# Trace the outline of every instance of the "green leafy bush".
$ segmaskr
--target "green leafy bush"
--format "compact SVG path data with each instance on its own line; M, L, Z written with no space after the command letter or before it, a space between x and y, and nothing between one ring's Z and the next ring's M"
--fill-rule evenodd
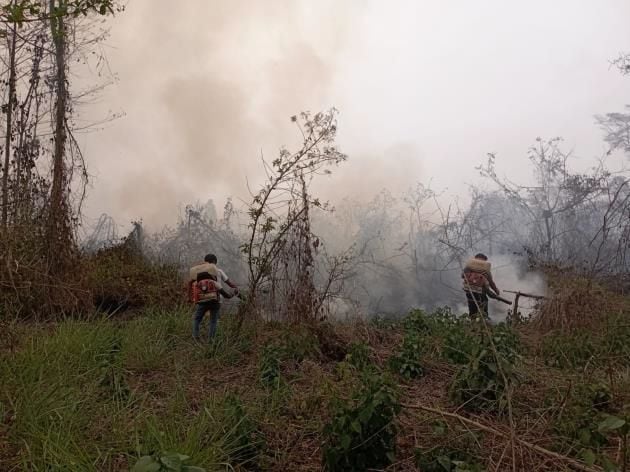
M403 326L407 332L413 332L422 335L427 335L431 333L432 329L432 321L429 314L428 316L423 310L419 309L415 309L408 314L403 321Z
M324 427L325 444L323 460L327 471L361 471L382 468L391 463L394 458L397 429L394 420L400 409L393 386L388 380L381 375L371 372L364 375L362 387L351 404L339 404L330 423Z
M443 342L441 352L441 357L450 362L456 364L464 364L470 361L472 356L479 344L479 338L468 333L463 324L459 323L455 323L450 326L448 330L444 333Z
M180 283L178 268L174 265L156 264L146 258L128 241L123 241L121 244L101 250L87 258L85 266L86 276L85 284L86 288L92 295L94 306L108 312L148 306L173 306L184 301L184 296Z
M607 385L600 383L592 384L580 385L573 390L553 423L554 432L558 438L556 447L567 455L577 456L589 465L597 464L607 471L615 471L622 470L620 466L630 458L630 449L628 440L630 439L630 412L627 406L619 410L612 401L612 395ZM621 464L615 464L607 454L611 445L617 445Z
M469 318L459 317L453 313L452 309L448 306L443 306L435 309L431 314L431 318L435 324L449 325L458 324Z
M491 328L492 339L497 350L508 362L513 363L520 361L523 349L518 333L511 328L506 323L501 323Z
M478 344L478 336L470 334L470 319L456 316L449 307L439 307L429 314L421 310L414 310L404 319L404 325L407 333L414 333L426 340L426 352L438 355L449 362L457 364L463 364L469 361L475 348Z
M458 371L450 387L451 398L459 404L464 404L466 409L473 411L481 410L486 411L503 411L507 406L507 395L509 386L519 383L520 377L518 370L520 359L518 337L507 327L500 325L493 329L491 334L492 340L484 333L479 344L474 347L470 361ZM496 355L493 348L492 343L496 349Z
M292 325L283 337L281 348L284 359L289 359L300 362L308 358L316 357L320 354L319 349L319 342L317 336L311 331L307 325L302 325L298 326Z
M423 375L424 371L420 363L420 357L425 352L426 346L424 338L415 332L407 332L404 338L401 350L389 359L389 365L392 370L406 379L410 379L419 377Z
M346 357L345 361L352 365L357 369L362 370L372 364L370 357L370 349L366 343L360 342L356 342L351 344L350 344L348 353Z
M603 428L600 428L600 424L610 417L609 413L611 406L611 392L605 384L596 383L578 386L571 394L561 412L556 419L553 426L555 432L560 439L559 446L566 453L577 453L586 461L592 464L597 461L602 448L609 443L605 433L612 426L607 423L603 423Z

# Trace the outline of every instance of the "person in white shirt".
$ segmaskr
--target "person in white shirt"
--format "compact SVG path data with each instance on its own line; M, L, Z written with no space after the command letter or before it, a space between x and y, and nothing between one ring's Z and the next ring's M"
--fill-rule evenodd
M210 311L211 316L209 330L209 340L212 340L216 333L220 310L220 297L231 298L239 293L238 287L232 282L224 271L216 267L217 261L217 257L213 254L207 254L204 259L204 263L191 267L188 286L189 294L192 295L194 284L201 285L205 281L211 280L213 290L208 291L196 301L196 307L193 324L193 336L197 341L199 338L199 329L206 312ZM229 293L223 288L224 283L233 289L233 293Z

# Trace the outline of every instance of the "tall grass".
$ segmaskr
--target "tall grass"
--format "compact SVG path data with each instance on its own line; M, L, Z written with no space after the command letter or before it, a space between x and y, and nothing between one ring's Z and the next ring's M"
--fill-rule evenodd
M187 310L173 311L154 311L123 324L104 319L87 322L68 320L25 340L18 351L0 354L0 415L13 418L8 427L8 439L11 446L10 457L0 458L0 469L41 471L58 470L97 471L118 470L130 467L140 455L172 451L188 454L194 463L212 470L225 468L219 464L251 460L251 454L245 458L238 450L252 446L247 438L255 427L242 425L248 415L218 394L202 400L202 411L194 413L189 406L192 401L183 386L191 376L196 363L209 362L207 349L192 342L190 337L191 317ZM235 337L229 321L219 324L219 342L224 346ZM231 356L243 345L234 342Z

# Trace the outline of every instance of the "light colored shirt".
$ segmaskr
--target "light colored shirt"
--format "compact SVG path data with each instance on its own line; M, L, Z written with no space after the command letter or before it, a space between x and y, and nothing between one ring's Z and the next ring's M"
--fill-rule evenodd
M227 283L229 279L229 278L225 272L222 269L218 268L217 267L218 277L220 281L220 282Z
M222 289L222 282L227 280L227 277L223 271L217 268L215 264L205 262L191 268L189 274L189 280L192 282L196 282L199 274L206 272L216 280L216 284L218 289Z

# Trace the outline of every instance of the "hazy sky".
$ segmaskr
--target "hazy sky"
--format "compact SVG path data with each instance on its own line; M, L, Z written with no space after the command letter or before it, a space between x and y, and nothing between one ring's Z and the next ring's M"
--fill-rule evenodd
M118 79L85 114L96 117L109 110L125 113L125 117L106 125L104 130L80 138L94 178L86 208L89 218L106 212L122 223L139 218L151 224L172 223L184 203L211 198L220 203L228 195L247 196L246 184L260 182L260 155L273 158L282 144L291 144L297 135L288 118L303 110L319 111L335 105L340 111L339 145L351 157L320 190L334 200L350 194L364 198L386 186L397 192L417 181L432 182L435 188L448 188L449 195L466 194L466 183L479 182L474 166L485 160L486 152L497 152L500 171L514 176L525 175L526 151L536 137L564 136L566 148L574 149L578 166L585 167L606 149L592 115L621 110L630 100L630 81L608 65L610 60L630 48L629 0L472 0L308 1L130 0L126 11L115 18L107 47L109 62Z

